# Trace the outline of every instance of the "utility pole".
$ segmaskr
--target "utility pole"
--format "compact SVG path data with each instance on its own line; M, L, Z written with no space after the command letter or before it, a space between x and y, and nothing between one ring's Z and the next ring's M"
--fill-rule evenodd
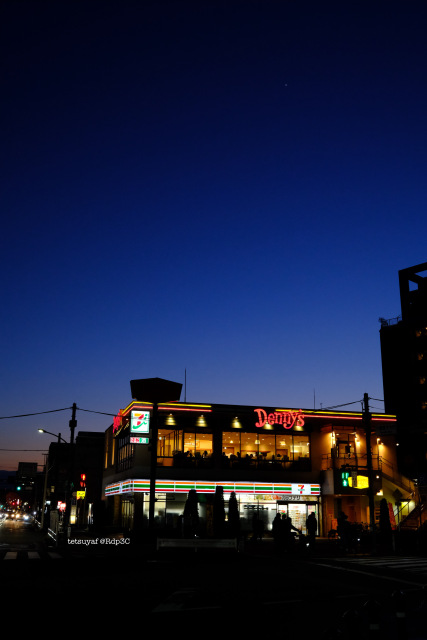
M363 407L363 419L366 441L367 462L368 484L368 493L370 517L370 528L372 536L372 547L374 551L376 547L375 530L375 512L374 499L373 476L372 460L371 439L372 428L371 423L371 415L369 409L369 398L367 393L364 393Z
M41 529L45 528L44 527L45 506L46 504L47 487L48 471L48 453L46 453L45 455L44 453L45 459L45 470L44 485L42 502L41 523Z
M77 407L75 402L72 406L72 417L69 422L70 432L70 445L69 449L67 475L65 500L66 504L66 508L64 516L64 526L65 532L68 538L68 529L70 522L71 506L71 502L73 498L72 484L74 476L75 453L74 448L74 432L77 425L76 414Z
M156 481L157 455L158 431L158 403L154 401L152 405L153 407L152 413L150 445L151 447L150 482L149 507L149 528L150 534L153 534L154 528L155 506L156 499L155 496Z
M69 422L69 424L71 432L70 439L70 443L73 444L74 442L74 432L77 425L76 414L77 406L76 408L76 403L73 403L72 410L72 418Z

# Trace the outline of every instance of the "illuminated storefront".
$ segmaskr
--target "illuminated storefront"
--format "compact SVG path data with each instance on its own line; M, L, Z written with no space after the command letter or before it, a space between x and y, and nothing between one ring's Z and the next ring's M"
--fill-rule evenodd
M365 432L361 413L190 403L173 402L159 405L157 424L158 434L157 453L155 518L159 527L177 528L190 488L197 491L200 520L208 520L215 486L223 486L226 511L230 492L236 493L242 526L249 530L254 514L262 519L268 532L277 511L291 516L294 525L305 533L305 521L313 510L319 523L319 533L324 535L335 526L340 510L345 511L352 522L369 522L368 475ZM147 526L150 485L150 421L153 407L149 403L133 402L120 412L105 435L104 495L112 523L132 528ZM386 493L393 510L397 508L393 493L398 487L396 474L390 470L395 460L394 416L372 413L372 461L371 480L378 498Z
M224 493L225 507L232 491L236 495L242 520L247 522L249 530L254 514L261 518L267 526L271 525L277 511L291 516L295 526L305 532L305 520L313 510L318 518L319 510L320 484L277 483L221 482L186 481L182 480L176 481L158 480L156 484L156 496L157 516L163 520L166 525L174 527L182 513L188 493L193 489L201 496L213 495L218 485L222 486ZM149 480L134 479L115 483L107 486L105 492L107 496L121 495L125 498L130 495L140 494L144 496L145 513L148 511L148 498L150 486ZM207 502L203 499L199 504L201 518L207 518L206 510Z

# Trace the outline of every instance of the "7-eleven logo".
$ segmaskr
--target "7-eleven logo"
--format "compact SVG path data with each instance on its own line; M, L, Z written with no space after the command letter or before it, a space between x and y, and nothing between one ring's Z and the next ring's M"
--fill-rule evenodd
M149 423L150 415L148 411L131 411L131 433L149 433Z

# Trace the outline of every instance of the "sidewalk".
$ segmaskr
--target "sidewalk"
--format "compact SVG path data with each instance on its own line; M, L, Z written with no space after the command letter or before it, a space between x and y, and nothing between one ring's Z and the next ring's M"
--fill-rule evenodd
M170 549L157 551L156 538L151 540L144 536L114 531L93 531L72 529L70 539L63 535L59 537L56 546L54 541L49 540L47 544L72 555L73 551L85 552L89 555L96 551L98 555L106 552L117 555L118 553L135 557L156 558L167 553L176 556L193 553L226 553L231 554L230 550L208 550L198 549L197 552L191 549ZM236 552L239 556L260 557L293 557L302 559L329 558L351 558L369 556L373 554L368 551L362 550L346 553L340 548L338 540L331 540L325 537L316 538L314 550L308 546L306 539L298 542L289 550L279 547L272 537L264 536L262 540L253 541L250 535L244 541L240 541ZM374 555L382 555L380 552Z

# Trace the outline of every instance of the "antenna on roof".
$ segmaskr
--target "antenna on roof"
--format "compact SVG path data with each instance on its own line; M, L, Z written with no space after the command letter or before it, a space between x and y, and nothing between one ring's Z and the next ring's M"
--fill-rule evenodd
M185 369L185 377L184 392L184 402L186 402L186 367Z

